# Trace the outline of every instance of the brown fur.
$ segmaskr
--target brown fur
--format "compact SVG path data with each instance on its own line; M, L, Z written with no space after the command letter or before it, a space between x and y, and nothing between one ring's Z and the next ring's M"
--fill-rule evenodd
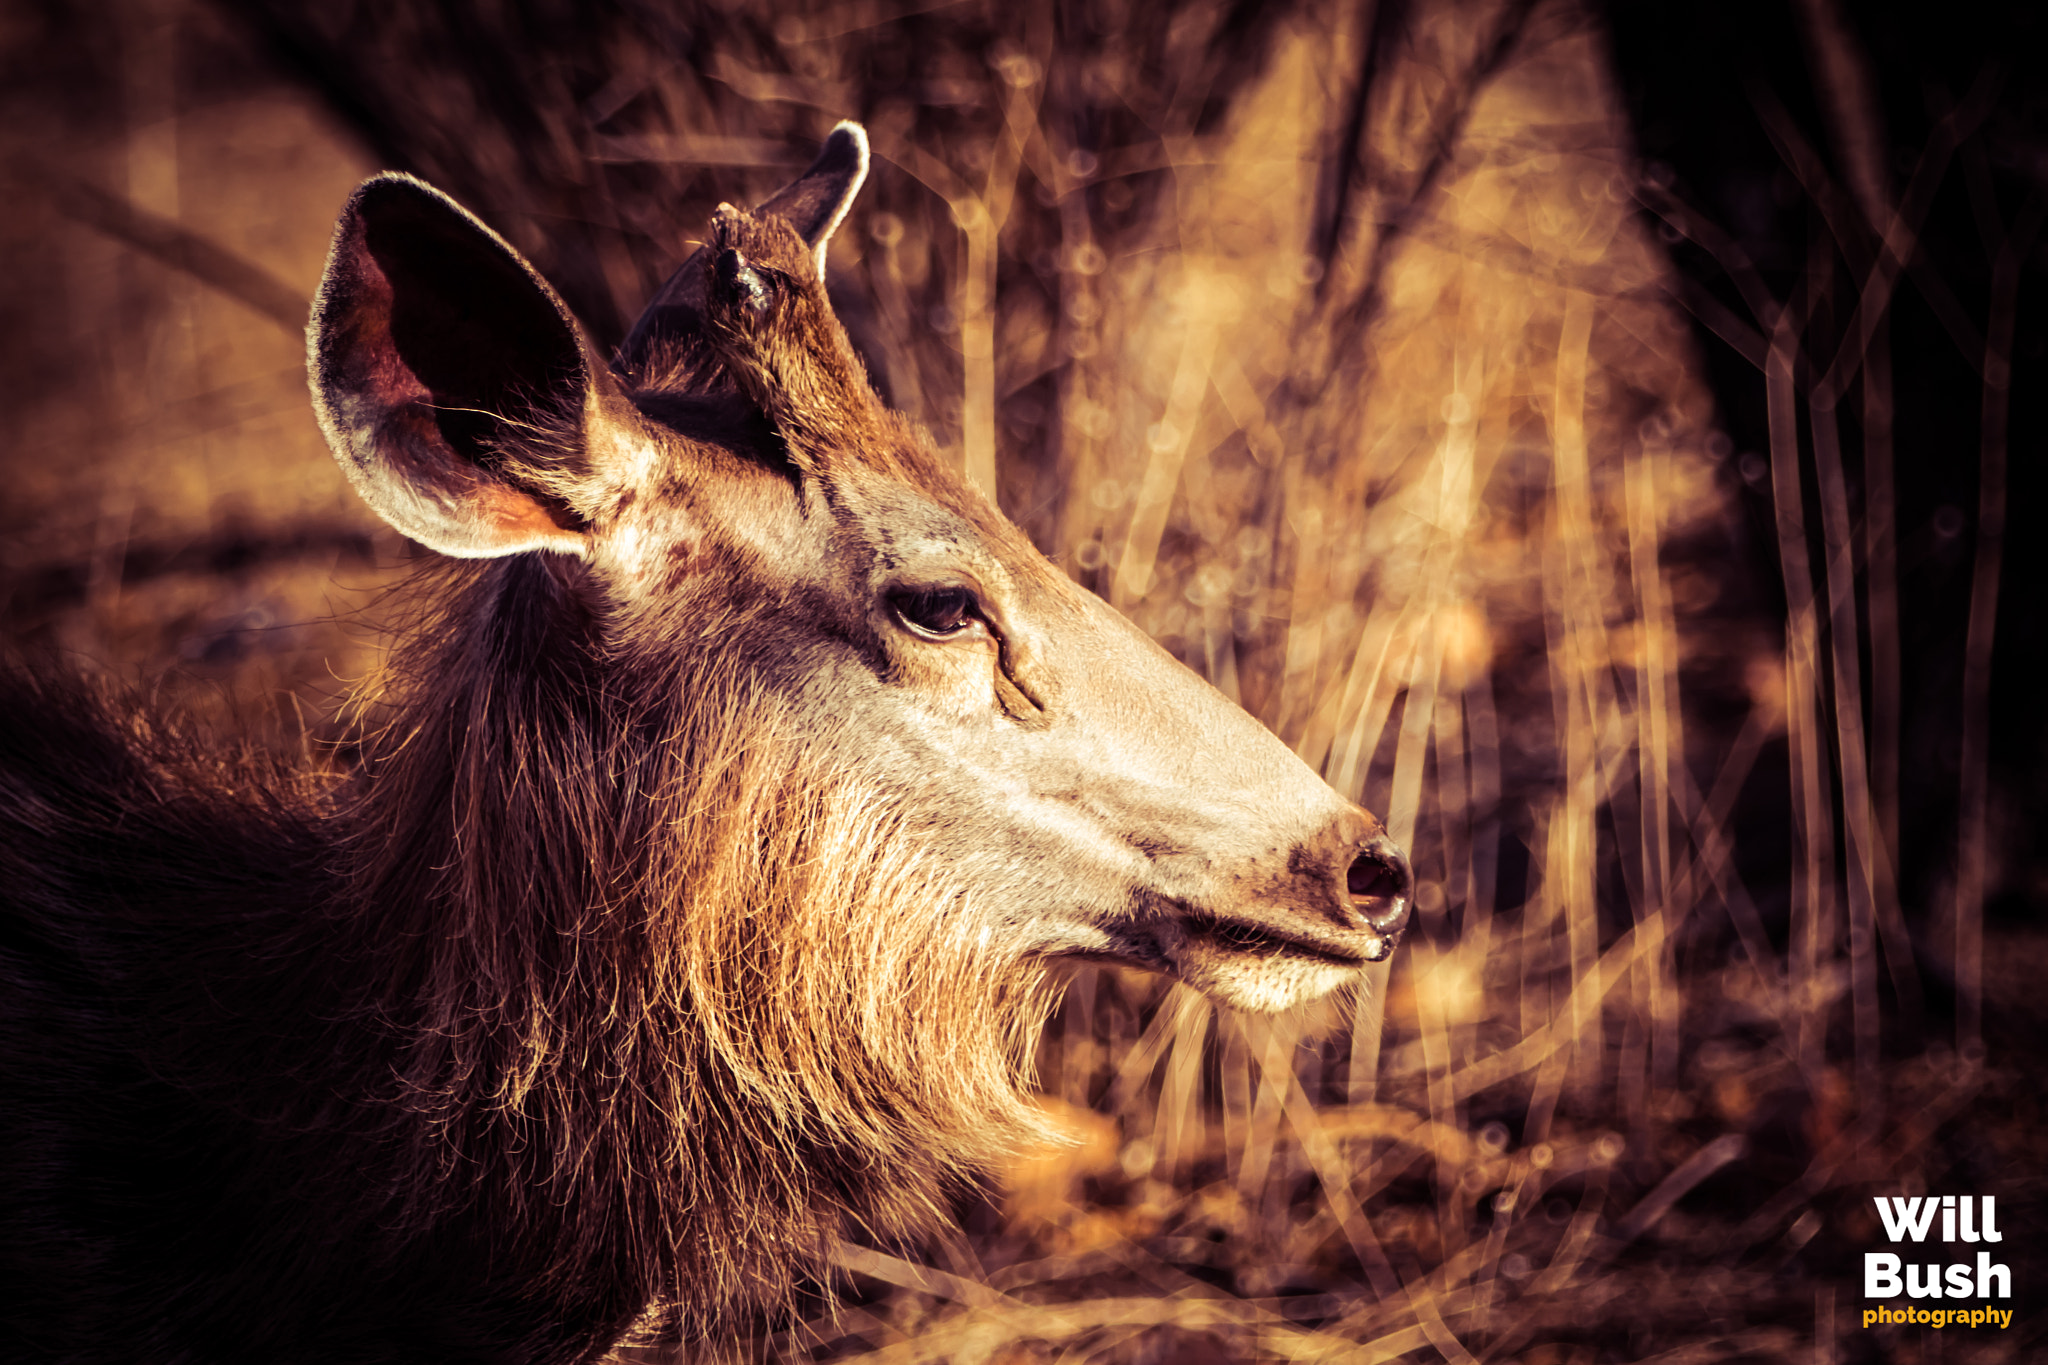
M0 672L0 1272L13 1358L56 1362L586 1362L652 1323L713 1332L737 1308L776 1298L840 1236L901 1237L941 1216L949 1188L1032 1127L1019 1087L1051 957L1135 961L1265 1010L1323 994L1390 949L1406 914L1407 869L1369 816L1335 797L1273 739L1062 576L873 394L823 294L822 247L865 167L865 142L842 127L813 171L759 212L722 211L713 245L670 284L614 375L595 365L551 289L481 224L416 181L373 179L345 211L310 338L316 405L338 457L372 505L411 535L479 563L452 566L372 696L359 769L342 779L285 770L27 672ZM934 592L971 604L956 626L920 628L917 604Z
M594 649L548 639L577 605L538 565L520 559L469 571L446 611L400 652L388 716L357 780L325 793L284 772L225 767L192 741L148 734L17 681L6 703L9 911L36 941L8 940L9 1031L50 1028L37 977L95 984L78 1002L116 1053L141 1060L157 1113L201 1107L199 1150L249 1174L251 1219L295 1207L267 1254L302 1263L334 1311L283 1321L242 1237L213 1244L215 1188L190 1188L114 1149L97 1173L121 1205L163 1203L162 1216L107 1244L107 1260L148 1264L113 1304L83 1309L108 1283L56 1284L23 1225L69 1240L55 1190L16 1190L5 1280L36 1287L23 1339L65 1341L48 1359L157 1359L132 1343L176 1331L162 1359L443 1359L579 1359L599 1349L651 1304L686 1305L701 1330L729 1305L776 1294L837 1235L900 1235L939 1212L947 1185L1021 1130L1017 1069L1037 1013L1038 968L971 934L970 891L903 837L901 808L832 741L750 683L744 658L656 668L628 689ZM11 1053L8 1167L33 1170L35 1152L69 1149L79 1099L44 1064L77 1037ZM451 1323L500 1323L463 1349L388 1301L395 1283L442 1280L465 1257L474 1283L438 1310ZM579 1334L550 1353L495 1355L524 1312ZM79 765L88 735L104 764Z

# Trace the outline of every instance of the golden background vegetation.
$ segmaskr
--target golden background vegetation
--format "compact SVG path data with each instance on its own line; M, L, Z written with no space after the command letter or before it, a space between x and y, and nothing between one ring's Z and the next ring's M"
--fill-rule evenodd
M478 210L554 279L601 343L612 344L721 199L758 200L792 175L839 117L867 123L877 168L832 252L833 289L881 388L924 421L1046 550L1386 819L1418 870L1418 928L1357 1010L1250 1020L1136 974L1080 971L1037 1055L1045 1101L1075 1142L1020 1156L928 1247L844 1247L841 1305L722 1348L762 1359L1033 1361L2020 1360L2041 1326L1967 1334L1860 1328L1862 1251L1882 1246L1871 1193L1996 1193L2022 1305L2048 1269L2026 1259L2024 1211L2042 1208L2031 974L2048 956L2024 924L1984 932L1986 897L2026 873L1991 791L1986 731L1997 545L1977 536L1943 878L1903 885L1900 585L1886 415L1895 384L1880 328L1930 196L1977 128L1965 98L1904 168L1859 142L1869 73L1832 4L1799 4L1835 144L1824 156L1777 126L1793 194L1826 213L1792 293L1641 158L1598 12L1572 3L966 3L298 5L135 0L94 8L2 7L0 381L10 417L0 509L0 631L233 724L345 743L340 699L376 668L381 601L419 556L352 497L313 425L303 386L303 317L340 201L383 164L416 170ZM2032 203L1985 244L1994 279L1974 325L1983 404L1964 414L1993 509L2019 277L2041 216ZM1769 445L1740 452L1708 382L1707 345L1745 355L1767 400ZM1700 293L1671 264L1676 242L1719 260L1742 307Z

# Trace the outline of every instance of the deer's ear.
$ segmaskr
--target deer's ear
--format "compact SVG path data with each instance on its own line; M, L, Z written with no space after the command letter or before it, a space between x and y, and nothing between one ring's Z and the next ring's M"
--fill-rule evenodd
M808 171L760 206L757 212L779 216L792 225L810 248L819 279L823 281L827 245L843 220L867 175L870 148L862 125L845 120L834 127Z
M579 518L558 499L522 485L508 472L505 451L519 432L546 432L558 459L578 459L594 378L580 332L557 295L506 242L446 196L409 176L385 173L360 185L343 210L308 329L309 372L316 414L336 458L371 508L408 537L454 557L489 557L542 548L582 554L587 543Z
M863 126L849 121L835 125L809 170L758 207L757 213L775 214L793 226L808 248L819 279L824 277L826 250L864 181L869 165L869 144ZM620 348L620 363L630 371L641 365L658 339L694 336L703 325L705 269L700 247L674 273L650 301Z

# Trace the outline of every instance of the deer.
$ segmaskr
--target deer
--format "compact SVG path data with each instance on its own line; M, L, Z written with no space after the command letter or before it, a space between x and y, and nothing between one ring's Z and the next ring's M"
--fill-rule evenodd
M415 177L385 172L360 185L342 211L307 333L312 404L334 457L372 511L439 557L426 602L388 653L353 762L307 767L35 666L0 669L0 1328L16 1362L571 1365L661 1332L708 1333L785 1298L842 1237L908 1238L948 1217L952 1198L1035 1128L1027 1055L1068 963L1116 963L1162 974L1243 1011L1280 1012L1355 985L1398 944L1413 875L1377 819L1330 788L1270 732L1047 559L874 386L825 292L826 252L870 165L864 130L842 122L803 175L753 210L728 205L607 362L546 280L485 223Z

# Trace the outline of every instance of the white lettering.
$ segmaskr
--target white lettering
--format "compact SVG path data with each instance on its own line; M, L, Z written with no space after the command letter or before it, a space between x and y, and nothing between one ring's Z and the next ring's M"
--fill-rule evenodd
M1945 1274L1947 1285L1947 1296L1961 1299L1970 1297L1972 1293L1972 1279L1969 1266L1964 1263L1948 1265Z
M1941 1267L1937 1265L1906 1265L1905 1274L1908 1296L1914 1298L1943 1298L1941 1286ZM1926 1272L1923 1278L1921 1271Z
M1889 1239L1896 1242L1909 1235L1916 1242L1923 1241L1932 1224L1938 1205L1934 1199L1891 1197L1888 1204L1887 1198L1880 1196L1874 1199Z
M1978 1241L1979 1237L1974 1225L1972 1214L1973 1210L1973 1198L1965 1195L1960 1201L1960 1233L1962 1241L1973 1243Z
M1955 1206L1956 1201L1954 1196L1941 1196L1942 1239L1943 1243L1953 1243L1956 1239Z
M1892 1298L1901 1293L1903 1287L1898 1274L1902 1259L1898 1254L1886 1252L1870 1252L1865 1254L1865 1298Z
M2002 1233L1995 1228L1995 1196L1990 1196L1982 1196L1983 1216L1982 1241L1993 1243L2002 1241Z
M2011 1272L2007 1265L1992 1265L1989 1252L1980 1252L1978 1256L1976 1280L1976 1296L1980 1298L1992 1297L1991 1284L1995 1276L1999 1285L1998 1297L2011 1298Z

